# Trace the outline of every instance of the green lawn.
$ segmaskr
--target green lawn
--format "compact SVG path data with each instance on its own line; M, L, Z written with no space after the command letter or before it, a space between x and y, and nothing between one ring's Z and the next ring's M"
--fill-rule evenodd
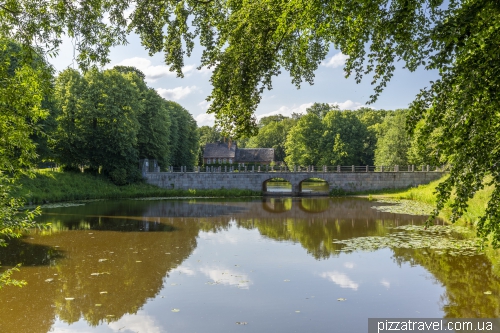
M19 181L21 187L16 191L15 195L25 198L27 204L41 204L47 202L57 202L72 201L94 199L111 199L145 197L230 197L253 196L260 196L262 193L246 190L230 190L226 189L210 190L168 190L144 183L136 183L128 185L120 186L115 185L106 178L100 175L95 175L82 173L41 170L36 173L36 177L32 179L25 177Z

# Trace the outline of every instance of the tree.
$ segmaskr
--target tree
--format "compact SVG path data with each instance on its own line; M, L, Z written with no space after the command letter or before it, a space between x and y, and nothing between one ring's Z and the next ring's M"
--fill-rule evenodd
M334 107L327 103L314 103L311 107L307 108L306 112L309 113L315 114L318 118L323 119L329 111L334 110L338 110L338 106L334 105Z
M171 124L170 116L169 116L165 101L154 89L149 88L144 92L143 105L143 110L138 119L140 125L137 139L138 143L138 153L139 158L143 158L156 159L160 167L165 168L168 166L171 158L170 146L168 141Z
M170 120L164 99L152 88L148 88L145 81L145 76L141 71L134 67L128 66L116 66L112 69L124 74L133 74L126 77L139 89L141 107L137 115L139 123L139 130L137 136L137 143L138 155L140 159L148 158L157 160L160 167L167 168L170 158L170 149L168 141L170 126Z
M171 154L170 165L177 166L192 166L196 165L197 161L199 146L199 135L197 125L191 114L179 104L171 101L164 101L165 105L169 113L170 118L172 122L172 129L170 132L170 146Z
M58 149L61 162L73 167L87 167L94 172L101 170L103 174L108 176L116 183L121 185L137 179L138 175L137 160L138 162L137 139L139 128L138 116L143 112L143 106L137 86L133 84L136 74L131 72L126 74L116 70L108 70L101 72L95 69L88 72L82 77L77 71L69 69L60 74L57 82L56 95L61 112L58 121L59 125L58 134Z
M375 165L383 165L387 166L400 165L408 165L408 151L410 147L410 139L406 129L406 118L407 110L397 110L393 113L389 113L385 118L380 128L380 133L375 152Z
M215 114L217 122L227 135L252 134L256 129L256 120L253 114L264 90L272 88L272 79L284 69L290 72L293 82L298 88L303 81L313 83L314 72L333 45L348 57L345 67L346 76L353 75L358 83L367 75L372 75L372 82L375 86L370 101L374 102L393 75L396 61L401 61L411 72L422 66L429 70L439 70L439 77L418 95L411 107L408 123L410 131L421 118L425 120L425 132L442 127L439 147L452 166L449 178L438 187L437 213L455 190L452 221L460 217L467 208L467 200L483 187L485 176L490 175L495 188L485 215L478 223L480 236L494 234L493 245L500 246L500 203L499 141L496 135L498 129L500 53L497 49L500 37L500 5L499 1L481 0L460 1L408 0L313 1L295 0L285 2L274 0L263 2L186 0L182 2L170 0L139 1L131 13L128 27L124 13L130 3L124 0L88 1L79 6L64 1L6 0L0 8L0 35L11 37L27 46L41 44L51 51L60 44L60 37L65 32L71 37L77 37L78 60L83 69L93 62L106 62L110 47L124 42L127 30L136 32L150 53L164 52L166 63L181 77L184 55L190 56L196 37L204 48L201 65L214 67L209 112Z
M374 165L375 151L378 137L381 133L381 125L385 117L389 111L383 110L375 110L367 107L363 107L354 111L354 113L367 128L367 136L364 141L363 164L370 165Z
M296 165L302 166L317 165L320 159L320 142L323 132L323 125L318 116L313 113L307 113L298 120L296 125L289 130L285 144L286 157L285 161L290 167Z
M323 125L323 133L321 139L320 147L321 157L319 161L320 165L363 165L364 145L368 133L366 127L356 116L352 111L341 111L333 109L324 116L322 121Z
M447 163L448 157L440 151L438 141L442 135L442 128L436 128L430 133L425 133L424 130L425 123L422 119L416 125L412 135L408 152L408 159L411 164L420 165L441 165Z
M285 161L286 154L285 149L285 144L287 136L291 128L295 125L296 121L281 115L277 115L275 116L265 117L260 120L259 125L259 130L257 135L249 139L246 147L251 148L273 148L275 153L275 159L278 161ZM264 125L260 127L262 122Z
M50 92L53 85L52 80L53 69L41 57L33 58L28 54L17 44L7 39L0 38L0 157L0 247L6 246L9 238L19 238L24 231L35 226L34 217L40 213L40 208L30 211L20 212L24 204L23 200L12 196L13 187L17 186L15 182L21 174L33 175L31 169L37 158L36 151L36 146L31 137L39 132L38 123L48 116L48 111L43 108L42 102L46 96L50 96ZM0 272L0 288L6 285L23 285L20 281L13 280L9 278L16 268Z

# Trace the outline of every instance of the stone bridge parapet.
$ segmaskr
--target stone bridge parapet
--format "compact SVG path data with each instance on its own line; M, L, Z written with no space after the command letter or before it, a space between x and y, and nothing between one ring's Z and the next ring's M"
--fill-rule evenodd
M425 184L441 178L446 172L428 171L420 172L315 172L201 172L151 172L143 174L148 183L166 189L245 189L255 191L260 191L264 194L271 194L267 192L267 181L274 178L283 178L292 184L292 195L302 195L300 188L301 182L310 178L319 178L328 182L330 191L336 189L348 192L380 190L387 189L401 189ZM279 194L274 191L272 194Z

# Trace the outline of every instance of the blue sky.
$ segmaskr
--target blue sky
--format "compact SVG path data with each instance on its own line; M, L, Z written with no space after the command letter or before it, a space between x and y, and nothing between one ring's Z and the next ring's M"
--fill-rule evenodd
M356 84L354 78L344 78L343 65L346 57L339 52L332 49L327 57L317 70L314 86L304 82L299 90L292 84L289 74L283 70L281 75L273 80L273 89L265 92L256 113L257 117L280 113L289 116L293 112L302 112L314 102L329 103L337 103L341 109L355 109L364 105L374 90L370 83L370 77L366 77L361 84ZM128 39L129 45L112 48L110 56L111 62L104 68L110 68L116 65L125 65L137 67L145 73L148 85L156 89L160 95L169 100L176 101L189 111L197 121L199 126L213 124L213 116L205 114L209 104L205 101L212 88L209 82L211 71L205 68L201 70L196 69L200 63L201 49L196 47L191 57L185 59L184 78L179 78L163 63L163 54L156 54L151 58L142 46L138 35L130 35ZM427 71L420 69L412 73L403 68L401 64L390 82L376 103L369 106L376 109L394 109L407 107L421 88L429 85L429 81L437 79L438 75L436 71ZM57 70L61 71L68 67L78 67L73 60L73 48L72 43L68 40L63 43L58 56L51 61Z

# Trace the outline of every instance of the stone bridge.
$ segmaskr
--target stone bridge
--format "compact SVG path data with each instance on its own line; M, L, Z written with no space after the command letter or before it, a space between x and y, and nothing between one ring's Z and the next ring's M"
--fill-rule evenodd
M330 191L336 189L348 192L390 189L401 189L428 183L441 177L446 173L435 171L403 172L281 172L276 172L149 172L143 173L147 183L168 189L245 189L261 192L265 195L278 195L282 194L293 195L311 195L312 193L302 191L302 182L311 178L320 178L328 183ZM293 192L267 192L268 181L274 178L281 178L291 183ZM314 192L315 195L327 194L327 192L322 193Z

